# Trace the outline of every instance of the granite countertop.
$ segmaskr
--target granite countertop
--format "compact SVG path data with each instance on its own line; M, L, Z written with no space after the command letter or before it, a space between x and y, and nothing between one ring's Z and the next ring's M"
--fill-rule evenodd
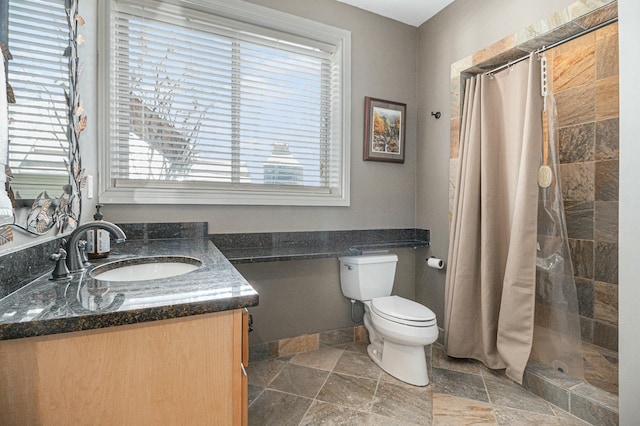
M49 281L50 272L0 300L0 340L4 340L101 328L181 317L249 307L258 305L258 294L208 238L196 239L172 239L148 241L134 240L113 246L109 259L91 261L95 265L85 271L74 273L70 281ZM203 265L190 273L168 278L129 282L99 281L90 277L89 273L93 267L116 260L134 257L163 255L196 257Z
M386 250L397 248L413 248L428 247L430 236L428 230L405 229L375 229L373 230L334 231L302 232L251 233L243 234L213 234L209 237L230 262L235 264L265 262L315 259L363 254L367 251Z

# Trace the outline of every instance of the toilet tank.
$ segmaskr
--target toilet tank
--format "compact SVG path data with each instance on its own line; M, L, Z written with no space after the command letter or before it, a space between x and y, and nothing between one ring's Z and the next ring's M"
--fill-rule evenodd
M339 258L340 264L340 279L342 291L345 296L349 298L361 301L370 300L377 297L387 296L391 295L393 286L396 266L398 259L397 255L388 253L382 254L366 254L359 256L347 256Z

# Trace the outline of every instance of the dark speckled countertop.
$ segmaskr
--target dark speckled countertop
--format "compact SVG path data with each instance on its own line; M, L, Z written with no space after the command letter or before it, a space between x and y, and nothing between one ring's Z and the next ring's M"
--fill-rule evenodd
M109 327L216 312L258 305L258 294L217 248L206 238L192 239L172 239L148 241L136 240L113 246L109 259L91 262L95 265L132 257L173 255L194 257L202 261L202 266L194 271L169 278L128 282L97 281L89 276L90 270L75 273L70 281L58 282L49 280L50 272L0 300L0 340L4 340Z
M410 229L376 229L370 230L303 232L256 233L236 234L213 234L208 236L232 264L316 259L361 254L366 251L385 250L397 248L420 248L429 246L430 234L428 230Z

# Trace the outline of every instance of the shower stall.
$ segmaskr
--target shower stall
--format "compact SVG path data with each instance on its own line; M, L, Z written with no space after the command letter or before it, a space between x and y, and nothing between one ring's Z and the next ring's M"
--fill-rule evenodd
M540 154L535 271L535 309L532 346L528 364L532 371L555 371L589 383L615 395L618 390L617 363L617 202L618 173L617 40L617 5L612 1L608 20L602 20L598 27L546 52L548 64L546 73L549 89L543 142ZM452 149L451 167L454 178L463 162ZM473 73L494 68L496 63L489 59L487 66L475 65ZM453 99L464 99L464 82ZM472 71L460 74L462 83L471 76Z

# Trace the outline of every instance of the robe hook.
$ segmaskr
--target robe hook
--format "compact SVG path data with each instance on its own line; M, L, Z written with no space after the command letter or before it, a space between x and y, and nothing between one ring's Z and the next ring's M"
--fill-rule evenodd
M435 117L436 119L440 119L441 115L441 112L437 111L439 112L431 112L431 115Z

